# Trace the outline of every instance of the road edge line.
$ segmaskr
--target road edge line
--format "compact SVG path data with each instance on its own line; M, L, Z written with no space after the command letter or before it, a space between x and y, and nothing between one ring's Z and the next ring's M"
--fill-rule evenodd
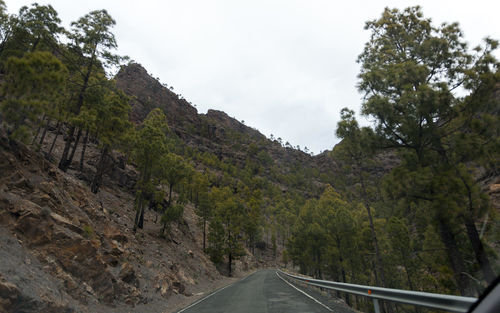
M286 283L295 289L308 297L313 300L317 303L326 308L328 311L333 312L333 309L332 309L318 300L316 299L312 296L301 290L293 285L289 282L287 281L279 275L277 271L275 272L278 277Z
M215 291L200 299L186 307L178 311L176 311L176 313L180 313L193 307L207 299L225 289L233 285L246 279L254 274L255 272L239 280L234 282Z

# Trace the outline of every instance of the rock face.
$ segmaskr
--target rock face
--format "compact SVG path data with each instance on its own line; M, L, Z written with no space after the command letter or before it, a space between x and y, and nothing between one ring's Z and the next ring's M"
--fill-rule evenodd
M167 118L170 126L177 127L182 127L185 123L199 124L197 110L186 101L161 84L159 81L150 76L144 68L138 64L133 63L121 69L116 77L117 87L121 89L126 93L133 96L132 105L132 110L130 117L133 122L139 122L145 119L149 112L161 104L161 108L167 113Z
M85 183L59 170L40 155L29 150L23 145L9 140L0 129L0 312L107 312L113 306L128 305L123 311L130 311L132 307L152 302L159 305L152 309L140 310L136 312L164 311L168 303L163 298L177 294L190 295L196 286L197 281L212 281L221 277L213 265L200 250L192 232L196 230L196 220L189 216L189 228L180 230L172 226L172 237L178 245L158 237L160 225L154 224L152 212L146 213L147 226L143 233L135 235L130 229L133 222L133 197L125 187L121 189L110 183L97 196L91 193ZM186 259L189 250L195 256ZM194 214L192 210L186 209L187 214Z
M18 239L12 234L4 228L0 228L0 258L1 262L0 281L0 312L72 312L81 310L79 304L70 297L64 290L63 286L50 275L45 272L41 263L27 250L22 247Z

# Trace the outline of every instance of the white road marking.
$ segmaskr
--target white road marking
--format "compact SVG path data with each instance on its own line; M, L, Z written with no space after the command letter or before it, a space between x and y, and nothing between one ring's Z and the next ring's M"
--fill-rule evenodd
M176 312L179 313L183 312L207 299L225 289L233 285L246 279L254 274L255 273L252 273L244 278L231 284L224 287L218 290L195 302L190 305L179 311Z
M287 281L278 274L278 272L276 272L276 275L282 280L289 285L295 289L308 297L314 301L327 309L328 311L333 312L333 310L313 297L305 292L296 287L289 282Z

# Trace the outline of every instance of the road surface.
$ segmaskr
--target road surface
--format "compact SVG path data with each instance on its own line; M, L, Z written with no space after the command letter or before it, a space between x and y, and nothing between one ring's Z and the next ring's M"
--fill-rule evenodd
M206 297L182 310L177 313L268 313L290 313L299 312L303 313L308 312L315 313L332 312L332 309L300 292L278 277L275 270L261 270L241 280Z

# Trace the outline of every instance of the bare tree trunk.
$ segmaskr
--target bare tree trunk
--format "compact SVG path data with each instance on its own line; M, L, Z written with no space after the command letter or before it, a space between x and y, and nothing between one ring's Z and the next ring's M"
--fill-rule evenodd
M83 172L84 162L84 158L88 141L89 132L89 128L87 128L84 138L82 150L80 158L80 164L79 171L82 172Z
M48 152L48 156L50 156L51 155L57 139L60 133L61 123L59 120L57 124L57 129L56 134L53 140L50 148Z
M168 207L170 207L172 198L172 196L173 186L175 185L171 184L169 186L169 196L168 203Z
M75 130L75 126L71 126L71 127L68 133L68 138L66 141L64 149L58 166L62 171L66 172L69 164L68 164L67 160L72 141L73 141L73 137Z
M39 144L41 146L42 146L47 132L48 128L50 124L51 120L49 117L47 120L46 126L45 124L44 130L40 139Z
M203 251L206 251L206 220L207 219L203 218Z
M142 229L143 227L144 211L143 204L143 200L142 196L138 196L140 197L136 200L138 201L137 206L136 214L134 224L133 231L135 232L137 229L138 228Z
M82 132L81 127L78 131L77 136L74 143L73 148L71 152L70 156L67 161L67 167L68 169L71 164L73 159L81 137Z
M99 162L97 166L96 173L92 182L91 187L91 191L95 194L98 192L100 187L102 183L102 179L104 172L107 157L108 153L108 149L106 146L102 149L101 156Z

